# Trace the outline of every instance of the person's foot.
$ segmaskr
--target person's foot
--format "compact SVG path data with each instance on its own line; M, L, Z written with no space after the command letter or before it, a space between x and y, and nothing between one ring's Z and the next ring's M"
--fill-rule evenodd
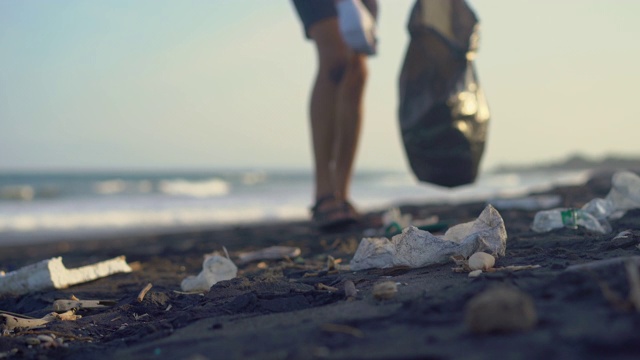
M315 205L311 208L313 221L319 229L326 230L340 227L348 225L358 221L359 215L353 206L347 201L338 200L334 195L326 195L317 199Z

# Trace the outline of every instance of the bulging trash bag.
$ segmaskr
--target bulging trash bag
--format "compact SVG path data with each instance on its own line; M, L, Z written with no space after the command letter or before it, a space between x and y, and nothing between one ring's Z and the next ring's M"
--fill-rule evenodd
M474 182L484 150L490 114L484 94L479 85L473 61L478 43L478 19L464 0L417 0L411 12L408 27L411 37L399 79L400 100L399 109L400 128L406 152L411 168L420 181L451 187L467 184Z

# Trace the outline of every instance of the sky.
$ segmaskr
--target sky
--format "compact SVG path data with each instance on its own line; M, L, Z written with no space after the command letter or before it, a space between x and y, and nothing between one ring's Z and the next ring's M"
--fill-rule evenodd
M128 169L311 168L310 133L307 119L309 95L317 66L314 45L306 39L290 0L162 0L28 1L8 0L0 2L0 170L27 169ZM577 153L598 158L609 154L639 156L640 112L638 97L640 45L640 0L469 0L481 21L480 48L475 65L492 113L482 169L504 164L533 164L558 160ZM379 0L379 54L369 59L369 77L365 100L365 119L356 168L409 170L398 128L398 77L409 39L405 24L414 0Z

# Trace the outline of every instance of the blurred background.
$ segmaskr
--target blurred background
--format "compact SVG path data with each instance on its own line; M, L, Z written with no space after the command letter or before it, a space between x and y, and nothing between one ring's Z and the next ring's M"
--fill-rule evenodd
M311 197L311 151L307 115L308 100L316 65L314 45L306 38L290 0L214 0L64 1L0 1L0 241L33 231L47 232L101 227L170 226L305 217ZM640 2L629 0L606 2L598 0L469 0L481 21L481 43L475 64L493 116L479 184L452 191L416 183L408 167L397 126L398 75L409 39L405 25L414 0L379 0L379 54L371 59L365 104L366 118L357 160L355 193L364 207L386 206L392 200L433 201L449 197L489 195L541 184L517 174L490 175L498 165L536 165L564 159L577 154L600 160L608 155L637 156L640 112L637 97L640 21ZM575 179L575 173L553 179Z

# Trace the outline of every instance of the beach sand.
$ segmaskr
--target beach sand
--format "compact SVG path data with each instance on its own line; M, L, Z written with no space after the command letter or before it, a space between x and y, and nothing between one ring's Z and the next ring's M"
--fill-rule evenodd
M211 230L205 229L178 234L51 243L39 245L5 247L0 249L0 269L7 271L58 255L69 269L122 255L140 268L129 274L118 274L63 290L52 290L16 297L0 297L0 309L39 318L49 312L52 301L67 298L116 300L116 305L102 310L82 310L79 321L54 321L44 328L10 333L0 338L0 357L44 359L219 359L298 359L321 358L341 359L442 358L486 359L619 359L640 357L640 313L629 303L630 287L623 262L587 271L571 271L566 268L603 259L640 255L640 211L633 210L612 223L614 231L606 236L583 229L563 229L537 234L529 229L536 211L500 210L508 235L506 256L496 260L496 266L521 265L541 265L537 270L485 273L475 279L452 271L453 263L416 269L399 268L352 271L325 271L328 255L348 264L366 228L380 228L380 213L367 214L360 226L333 233L320 233L308 222L247 225ZM520 289L532 299L537 319L532 329L480 334L472 332L464 319L469 301L478 294L497 285ZM240 265L237 279L220 282L204 295L178 293L181 280L202 270L203 255L226 247L233 260L241 252L275 245L298 246L302 252L301 259L258 262ZM454 225L475 219L485 207L485 202L456 205L401 206L401 210L421 219L434 214ZM562 206L579 207L595 197L603 197L609 190L611 173L599 173L584 186L568 186L545 192L562 195ZM398 284L398 293L390 299L376 300L371 293L375 283L389 280ZM65 346L49 347L28 344L28 338L50 333L64 340ZM358 290L356 299L347 299L342 285L350 279ZM148 282L154 286L139 303L136 298ZM624 229L632 231L626 238L611 240ZM318 287L320 283L338 289L333 291Z

